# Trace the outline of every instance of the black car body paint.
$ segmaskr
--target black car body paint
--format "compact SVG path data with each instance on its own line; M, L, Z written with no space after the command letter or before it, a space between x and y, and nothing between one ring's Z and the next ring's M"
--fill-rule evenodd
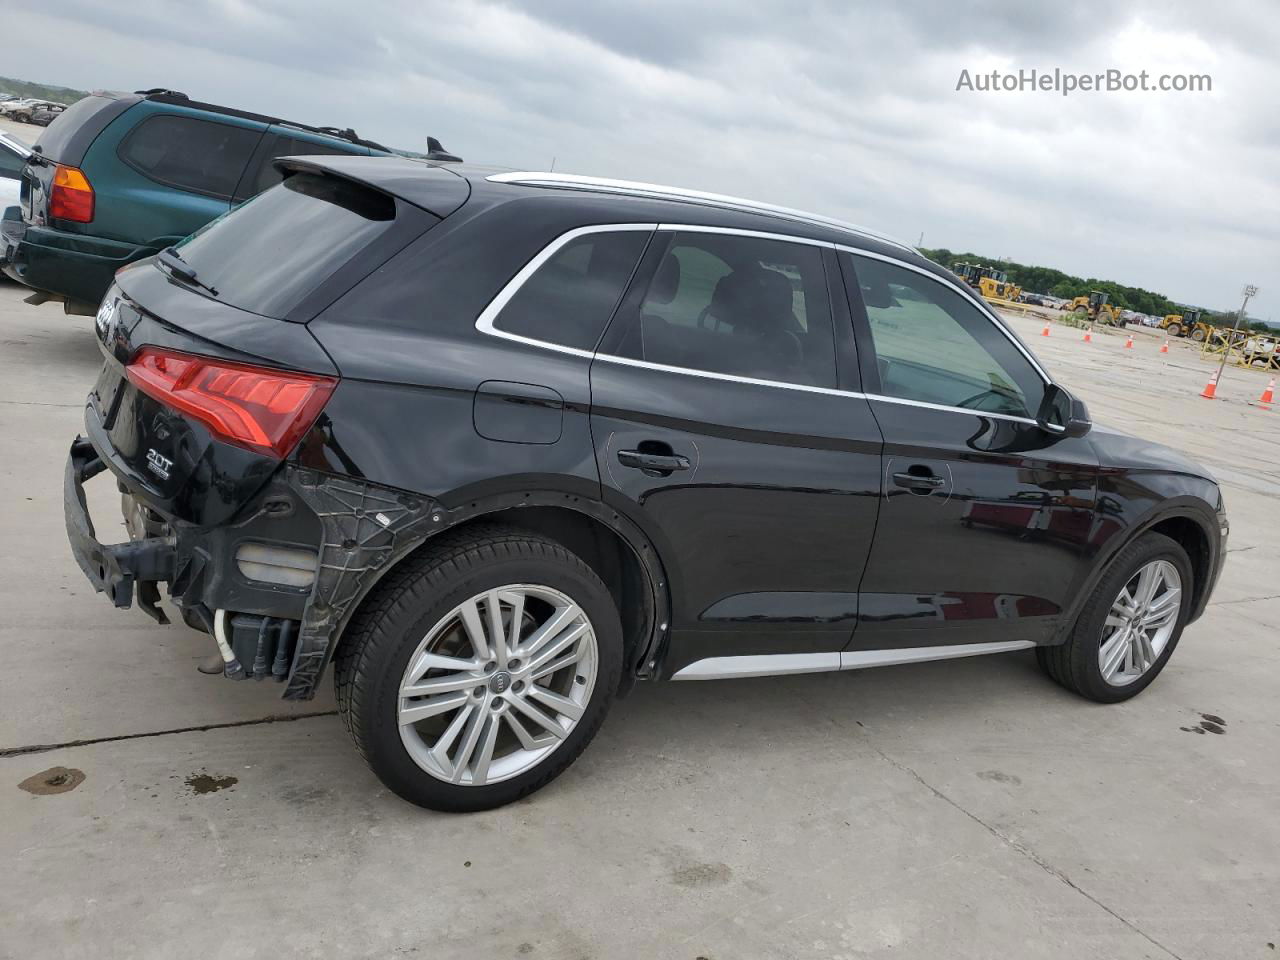
M1217 487L1204 470L1155 445L1098 429L1084 437L1064 437L1028 419L906 402L880 395L864 307L835 247L900 263L943 284L955 285L941 268L891 243L817 222L662 198L494 183L482 171L442 169L399 159L312 158L294 168L349 180L396 197L394 238L338 267L280 320L238 310L142 262L121 272L99 329L105 368L86 409L87 440L121 485L166 524L176 555L169 590L197 624L218 609L298 622L285 696L309 698L358 603L398 561L438 533L500 512L509 520L574 516L621 544L636 572L624 590L634 639L624 684L639 676L666 677L707 658L787 656L1002 642L1060 643L1108 560L1140 531L1171 521L1198 543L1195 615L1202 611L1223 559ZM820 248L833 331L834 370L829 386L792 386L629 362L617 355L636 297L662 265L654 250L676 229L788 238ZM339 378L325 409L284 463L219 440L207 427L134 389L122 372L143 345ZM646 225L645 250L595 350L561 349L477 329L477 319L527 263L569 230L610 224ZM236 550L247 541L309 548L317 554L317 577L308 591L250 581L236 568ZM636 450L657 450L681 468L651 471L627 462ZM148 451L173 462L166 479L148 469Z

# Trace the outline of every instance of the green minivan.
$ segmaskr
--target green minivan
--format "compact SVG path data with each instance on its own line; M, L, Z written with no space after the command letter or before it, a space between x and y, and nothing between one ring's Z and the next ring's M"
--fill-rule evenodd
M75 103L43 130L21 175L20 197L21 223L7 222L8 259L3 268L8 275L44 295L31 300L61 299L68 313L92 315L118 268L165 249L243 201L280 182L282 175L271 162L281 156L331 154L378 155L392 152L380 144L359 138L352 130L313 127L193 100L184 94L166 90L149 90L127 95L96 93Z

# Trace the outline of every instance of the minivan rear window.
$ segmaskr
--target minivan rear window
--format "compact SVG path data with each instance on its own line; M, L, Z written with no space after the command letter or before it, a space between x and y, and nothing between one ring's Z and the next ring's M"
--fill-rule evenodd
M177 245L182 260L196 273L201 284L216 291L216 298L238 308L269 317L282 318L334 272L391 226L396 216L395 201L385 194L340 178L298 172L281 183L238 206Z
M89 145L108 124L130 106L130 102L112 96L100 95L90 95L75 102L53 120L39 136L37 143L43 156L55 162L79 166Z

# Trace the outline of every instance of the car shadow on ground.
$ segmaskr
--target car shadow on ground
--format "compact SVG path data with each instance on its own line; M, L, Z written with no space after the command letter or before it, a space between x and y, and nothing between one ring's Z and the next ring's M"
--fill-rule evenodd
M879 761L888 752L909 755L937 750L1002 731L1014 738L1026 737L1026 727L1056 722L1047 717L1093 706L1056 687L1038 669L1032 651L1019 653L837 673L700 682L643 683L613 707L601 731L579 759L554 782L516 805L555 804L562 794L587 792L603 803L641 803L641 795L688 789L689 802L706 800L727 786L716 784L727 768L743 762L785 778L801 778L810 763L851 764ZM438 815L412 807L382 789L353 750L342 762L343 772L328 785L354 801L376 792L382 816Z
M15 358L24 359L18 351L30 349L32 355L26 359L58 374L60 378L83 378L85 393L92 385L93 376L101 363L101 355L92 317L65 315L59 306L47 304L36 307L19 304L17 309L44 312L43 324L39 329L25 326L19 330L7 329L0 331L0 343L6 351L13 350ZM20 297L25 295L25 288L5 278L0 280L0 290L16 291Z
M874 729L884 733L930 736L930 731L952 728L957 721L1016 720L1027 711L1046 707L1046 700L1084 703L1055 687L1038 669L1032 651L844 672L728 680L639 684L630 695L615 704L601 739L629 739L648 729L665 729L675 741L714 743L746 726L769 730L769 740L784 751L814 734L815 725L852 732Z

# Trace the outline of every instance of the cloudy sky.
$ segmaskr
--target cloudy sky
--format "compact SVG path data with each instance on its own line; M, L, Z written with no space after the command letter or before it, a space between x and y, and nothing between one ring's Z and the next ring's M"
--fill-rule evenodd
M512 0L508 2L364 0L357 4L310 0L64 0L12 10L26 37L57 37L56 44L22 43L5 48L0 74L76 87L122 89L168 86L198 97L318 124L353 125L363 136L419 149L429 133L469 160L562 171L663 182L748 196L843 217L914 242L1005 257L1159 290L1176 300L1222 309L1237 307L1243 282L1263 288L1249 313L1280 322L1280 113L1273 100L1280 83L1280 5L1245 1L1024 3L1020 0L927 0L915 3L789 2L782 0ZM955 89L962 72L1031 70L1211 75L1213 92L986 93Z

